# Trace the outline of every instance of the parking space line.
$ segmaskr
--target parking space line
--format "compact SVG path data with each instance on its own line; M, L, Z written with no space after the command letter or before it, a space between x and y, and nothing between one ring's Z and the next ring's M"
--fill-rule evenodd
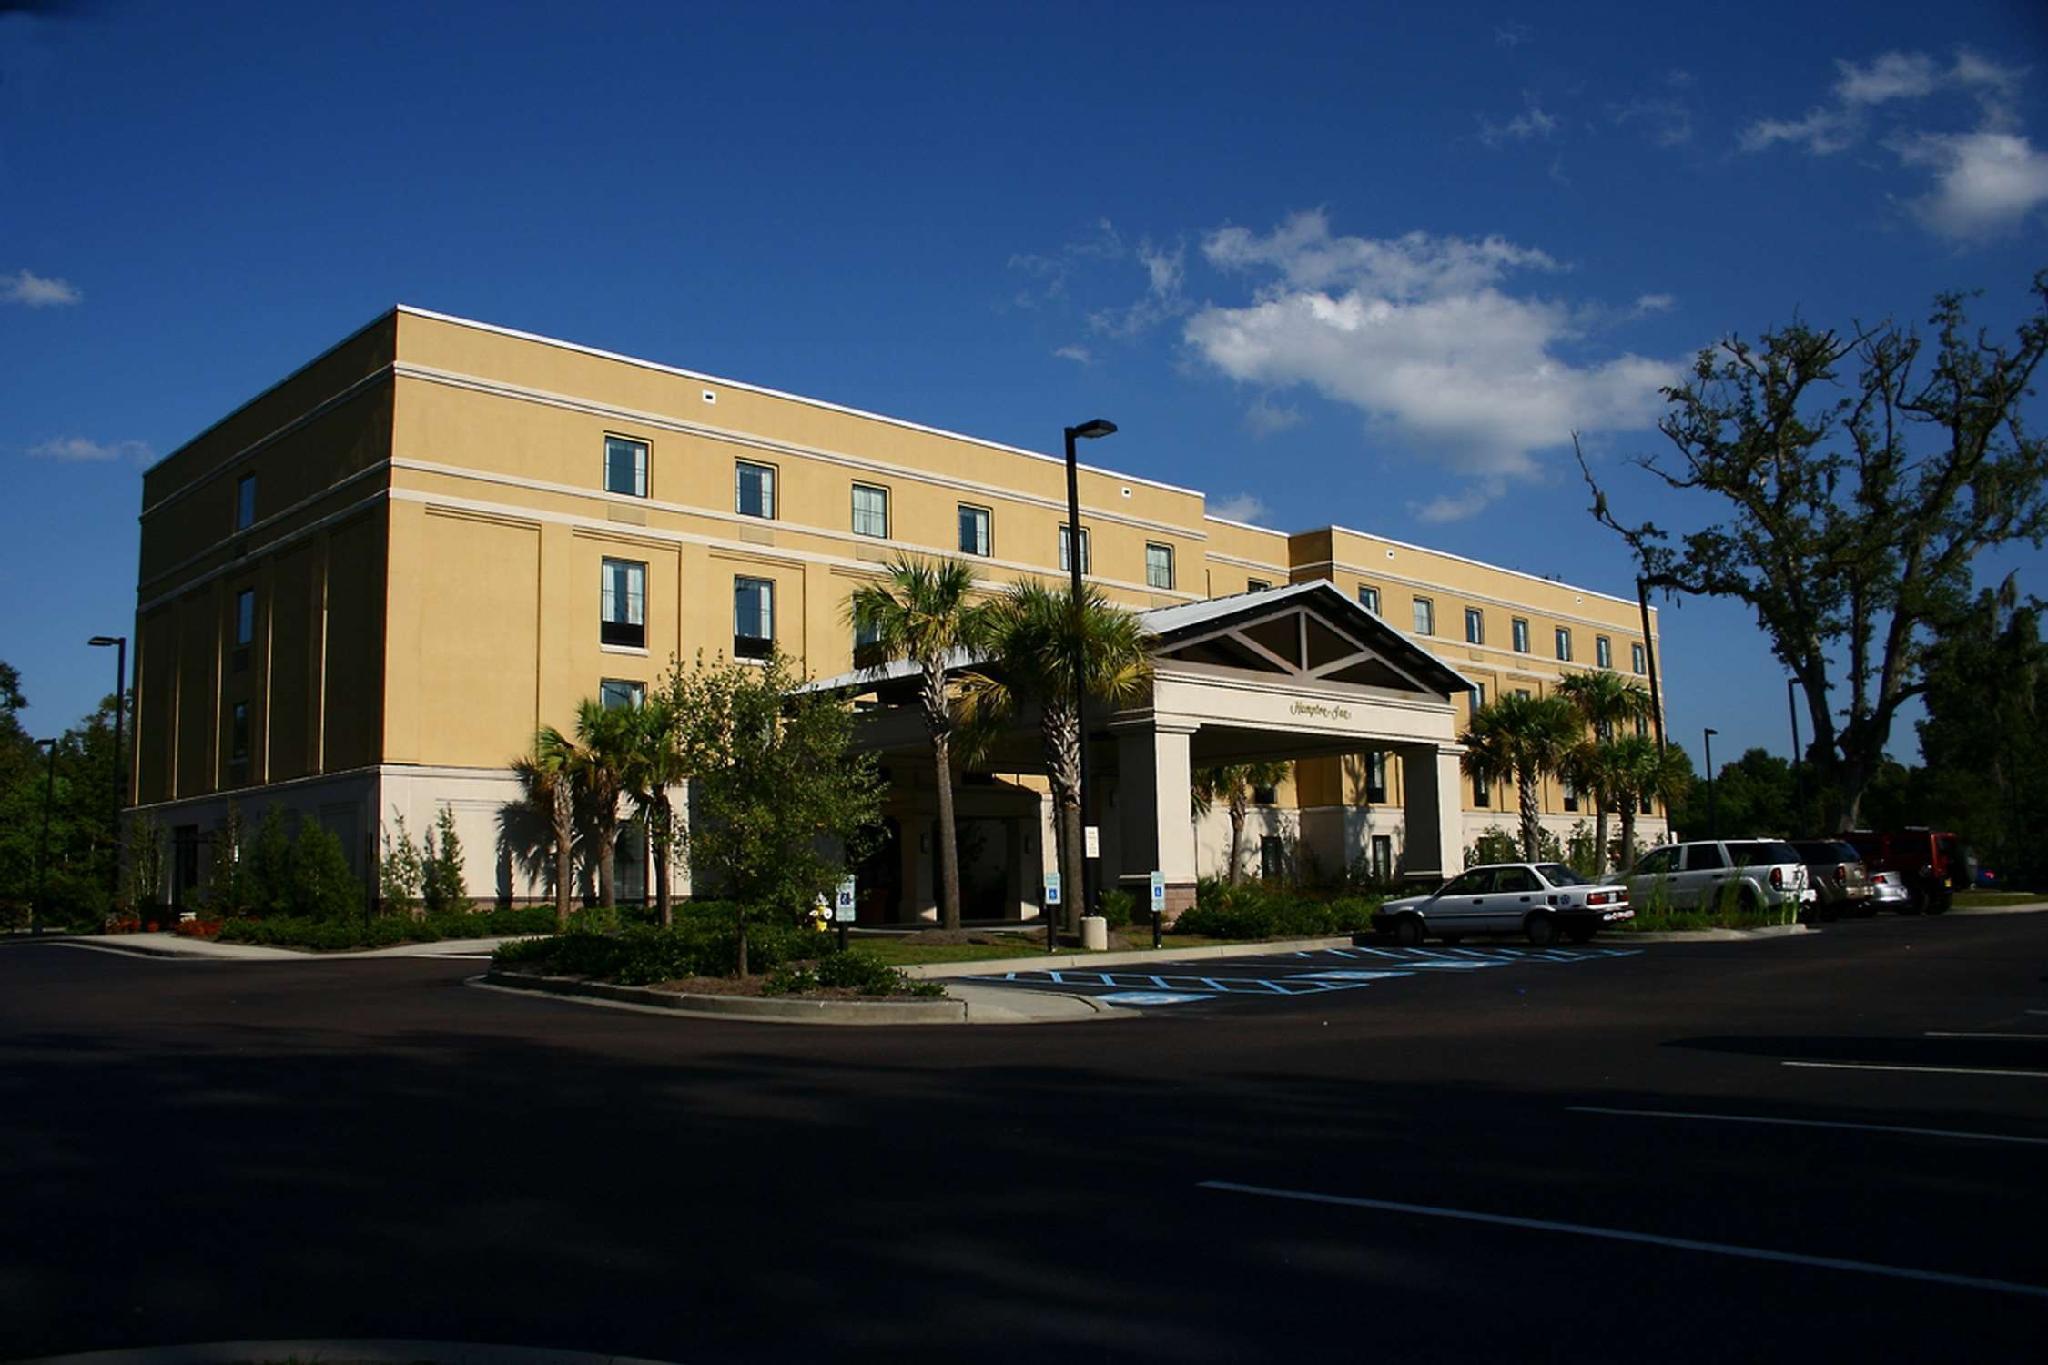
M1593 1106L1566 1106L1569 1112L1615 1116L1636 1117L1879 1132L1975 1141L2048 1146L2048 1138L1902 1126L1760 1116L1622 1109Z
M2048 1079L2048 1072L2042 1071L1894 1064L1846 1063L1807 1061L1782 1061L1781 1066L1792 1068L1817 1069L1840 1069L1897 1072L1912 1072L1976 1076Z
M1730 1257L1840 1271L2044 1299L2048 1299L2048 1287L1945 1272L1890 1266L1876 1263L1634 1232L1625 1230L1424 1205L1255 1186L1231 1181L1198 1181L1198 1188L1278 1199L1389 1212L1677 1249Z
M1929 1038L1946 1039L1982 1039L2048 1041L2048 1034L2005 1032L1953 1032L1929 1031L1922 1035Z

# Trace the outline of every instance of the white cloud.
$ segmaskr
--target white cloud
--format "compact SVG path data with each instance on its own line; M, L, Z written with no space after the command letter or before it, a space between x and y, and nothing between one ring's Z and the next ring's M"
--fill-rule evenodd
M1617 127L1637 126L1659 147L1675 147L1689 142L1693 136L1692 111L1682 99L1666 96L1637 97L1623 104L1608 107L1610 118ZM1691 81L1687 76L1684 81L1673 83L1672 88L1681 89Z
M1942 77L1932 58L1923 53L1892 52L1881 55L1862 67L1842 59L1835 63L1840 74L1834 86L1834 93L1843 104L1849 106L1872 105L1895 99L1916 99L1932 93Z
M1848 111L1837 108L1815 108L1799 120L1759 120L1743 132L1740 139L1741 150L1752 152L1762 151L1779 142L1803 144L1811 154L1829 155L1853 145L1860 133L1860 126Z
M1494 26L1495 45L1513 48L1533 40L1534 32L1532 27L1524 23L1511 21L1505 24Z
M40 276L25 268L10 276L0 276L0 302L14 303L29 307L67 306L79 303L82 299L82 291L63 279Z
M1599 362L1573 363L1560 350L1579 333L1573 309L1561 302L1508 294L1500 285L1510 271L1560 269L1547 253L1493 238L1467 239L1412 233L1391 240L1332 236L1321 212L1297 214L1263 237L1235 227L1213 232L1202 247L1210 260L1227 269L1267 271L1277 276L1242 307L1206 306L1187 321L1183 335L1202 358L1235 380L1277 388L1300 384L1359 410L1372 423L1426 451L1445 475L1472 481L1462 500L1439 499L1427 509L1441 516L1474 512L1513 479L1536 475L1535 452L1567 442L1572 431L1630 430L1651 425L1663 405L1658 390L1678 377L1676 365L1630 354Z
M1244 420L1245 427L1254 436L1262 439L1296 427L1306 419L1296 406L1274 404L1267 395L1261 395L1247 411Z
M1638 296L1632 307L1632 314L1639 317L1668 312L1675 306L1675 299L1670 293L1647 293Z
M1241 492L1210 501L1207 505L1208 515L1227 520L1256 524L1265 524L1270 515L1270 510L1260 498L1250 492Z
M1068 344L1056 348L1052 353L1055 357L1071 361L1085 366L1093 363L1094 359L1093 353L1085 346L1078 344Z
M1172 318L1185 313L1188 307L1182 292L1185 275L1185 244L1177 244L1169 250L1144 239L1131 252L1146 273L1148 290L1136 302L1122 307L1098 310L1089 314L1088 323L1095 332L1117 339L1129 340Z
M1458 493L1437 496L1419 504L1411 502L1407 504L1408 512L1422 522L1436 524L1468 519L1481 511L1505 491L1504 484L1498 480L1484 480Z
M1524 97L1524 109L1505 123L1494 123L1481 116L1479 120L1481 141L1490 147L1497 147L1508 141L1527 141L1533 139L1546 139L1559 127L1559 119L1545 112L1526 91Z
M1980 238L2015 229L2030 212L2048 202L2048 155L2034 148L2026 137L2006 132L1982 131L1965 134L1926 134L1898 143L1894 148L1904 164L1934 171L1935 190L1911 202L1914 212L1929 229L1945 236L1961 239Z
M138 464L147 462L152 453L151 448L146 442L130 440L126 441L102 442L75 436L48 440L29 448L27 454L34 458L68 462L105 462L131 458Z

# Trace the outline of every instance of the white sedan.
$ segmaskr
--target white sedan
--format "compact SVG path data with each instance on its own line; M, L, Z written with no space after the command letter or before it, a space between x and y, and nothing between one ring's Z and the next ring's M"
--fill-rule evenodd
M1470 868L1432 893L1386 901L1372 919L1374 930L1390 934L1403 945L1414 945L1431 935L1453 944L1469 933L1523 933L1533 944L1549 944L1561 937L1575 943L1589 942L1601 928L1633 918L1625 885L1591 881L1559 863L1504 863Z

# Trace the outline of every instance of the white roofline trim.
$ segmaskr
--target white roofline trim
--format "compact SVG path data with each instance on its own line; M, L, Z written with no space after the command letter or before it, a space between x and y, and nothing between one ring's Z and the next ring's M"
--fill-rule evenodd
M1379 533L1361 531L1332 523L1328 526L1295 533L1304 536L1324 531L1345 534L1424 554L1428 554L1558 588L1594 596L1626 606L1640 607L1635 599L1622 597L1574 584L1494 564L1444 550L1402 541Z

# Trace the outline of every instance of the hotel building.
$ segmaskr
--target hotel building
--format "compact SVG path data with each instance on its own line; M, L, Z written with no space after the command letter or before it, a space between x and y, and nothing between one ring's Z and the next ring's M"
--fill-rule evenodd
M524 899L548 893L508 765L543 723L568 729L580 698L628 701L656 685L673 657L785 653L821 680L855 671L847 597L899 554L963 557L992 591L1022 577L1066 579L1065 476L1061 459L759 387L412 308L395 308L153 465L142 482L132 803L171 832L173 896L191 895L231 800L251 819L272 803L331 828L371 886L380 837L401 815L415 833L453 810L475 897ZM1458 772L1456 738L1473 704L1515 689L1542 696L1574 669L1648 670L1638 603L1336 525L1291 534L1208 516L1202 492L1084 465L1079 553L1089 582L1146 618L1160 638L1153 705L1091 719L1106 875L1134 882L1166 869L1176 904L1226 860L1224 812L1191 823L1185 787L1192 769L1239 756L1294 759L1293 778L1258 796L1246 842L1252 872L1329 875L1360 862L1387 877L1453 872L1482 830L1515 825L1512 789L1477 786ZM964 777L958 803L969 916L1032 915L1051 855L1045 787L1021 744ZM905 923L932 913L931 775L881 679L868 689L867 727L889 775L890 845L862 871L862 920ZM1592 808L1552 782L1542 792L1546 828L1565 838ZM644 869L632 846L621 849L621 894L637 895ZM1658 809L1639 828L1653 842L1665 828Z

